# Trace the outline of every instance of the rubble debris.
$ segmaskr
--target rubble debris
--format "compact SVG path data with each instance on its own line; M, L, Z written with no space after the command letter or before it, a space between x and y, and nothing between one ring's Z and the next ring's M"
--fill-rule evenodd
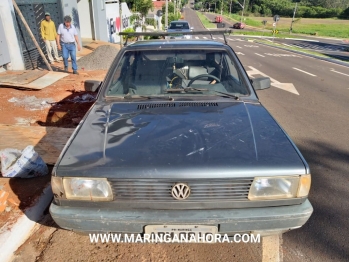
M37 98L34 96L28 96L21 99L21 98L12 97L7 101L13 103L17 106L25 107L25 109L32 111L39 110L43 110L43 109L51 107L51 106L54 102L53 99L49 98Z
M89 94L85 94L81 96L78 96L74 97L71 101L76 103L77 102L81 103L88 102L92 102L96 100L96 96Z

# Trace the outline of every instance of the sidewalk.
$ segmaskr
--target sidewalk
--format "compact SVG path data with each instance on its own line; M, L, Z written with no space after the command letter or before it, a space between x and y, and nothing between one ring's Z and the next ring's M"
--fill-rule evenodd
M27 179L15 178L5 178L0 175L0 261L10 261L13 254L26 240L30 235L35 226L39 222L52 199L52 194L50 182L52 168L64 146L77 125L94 102L96 94L84 91L84 81L89 80L103 80L107 70L84 71L79 69L80 75L59 72L62 68L62 63L53 64L54 73L59 73L62 77L53 82L46 84L44 89L37 88L44 85L45 77L49 74L43 67L38 69L18 72L11 71L5 72L7 84L0 84L0 134L0 150L7 148L14 148L22 150L28 145L32 145L49 167L49 174L45 176ZM83 49L77 53L79 57L87 56L99 47L105 45L110 45L119 48L114 44L97 41L93 41L84 45ZM18 85L32 85L33 88L18 89Z

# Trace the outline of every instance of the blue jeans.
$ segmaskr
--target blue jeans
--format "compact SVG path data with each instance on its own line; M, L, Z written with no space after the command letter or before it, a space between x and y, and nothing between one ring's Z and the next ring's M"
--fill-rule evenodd
M75 71L77 70L76 55L76 48L75 44L71 44L63 43L61 41L62 53L62 54L64 62L64 67L67 68L68 68L68 61L69 55L70 55L72 63L72 67L73 71Z

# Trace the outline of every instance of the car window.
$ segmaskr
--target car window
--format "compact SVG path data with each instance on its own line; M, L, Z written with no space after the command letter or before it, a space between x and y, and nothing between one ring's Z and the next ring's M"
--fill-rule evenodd
M154 51L128 51L124 54L114 72L106 93L107 96L144 95L173 95L209 95L218 94L214 91L245 95L249 95L249 90L241 80L241 76L234 62L226 51L198 50L158 50ZM192 90L192 92L188 92L188 88L195 89L202 89L202 91Z
M187 23L181 22L177 22L175 23L171 23L169 29L189 29L189 24Z

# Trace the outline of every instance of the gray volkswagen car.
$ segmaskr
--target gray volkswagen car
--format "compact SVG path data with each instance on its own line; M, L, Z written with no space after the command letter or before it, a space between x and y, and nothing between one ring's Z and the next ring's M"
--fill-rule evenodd
M166 35L166 39L190 39L193 37L189 34L181 34L184 33L192 32L194 29L194 28L190 26L188 22L183 20L179 20L177 21L172 21L166 31L169 33L173 33L167 36Z
M152 40L136 42L120 50L103 82L90 82L86 90L98 92L97 100L80 123L66 145L53 170L52 179L53 201L50 207L50 212L57 225L72 231L155 234L166 231L186 234L189 230L203 235L208 232L232 236L237 233L269 235L278 234L301 227L311 216L313 209L308 199L311 177L308 164L291 139L259 101L256 91L270 87L270 78L249 78L235 53L228 44L210 40Z

